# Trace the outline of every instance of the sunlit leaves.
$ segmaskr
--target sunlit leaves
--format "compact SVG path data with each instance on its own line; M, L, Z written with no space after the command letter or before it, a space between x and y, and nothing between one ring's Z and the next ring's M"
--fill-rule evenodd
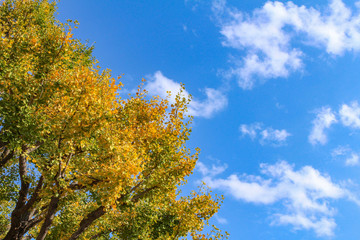
M69 20L65 25L54 18L56 3L43 0L5 0L0 3L0 157L2 178L0 182L0 226L2 237L7 233L7 239L12 239L11 232L18 231L15 235L35 237L42 234L47 239L87 239L91 238L106 239L146 239L177 239L191 234L196 239L217 239L224 237L216 230L217 237L213 238L209 235L199 235L209 220L219 208L221 200L202 190L187 197L179 197L178 187L186 182L185 178L193 172L198 156L198 149L193 153L185 146L190 134L191 117L187 117L187 106L190 101L177 94L175 103L170 105L167 99L149 97L141 85L136 93L127 99L121 99L118 95L123 83L112 78L109 70L102 70L91 54L91 49L73 37L73 30L78 24Z

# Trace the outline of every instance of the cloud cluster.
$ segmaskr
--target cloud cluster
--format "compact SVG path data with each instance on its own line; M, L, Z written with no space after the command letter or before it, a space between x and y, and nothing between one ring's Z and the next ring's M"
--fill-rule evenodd
M327 136L324 131L329 128L336 123L339 123L346 127L354 129L360 129L360 107L357 101L355 101L349 104L342 104L338 112L333 111L330 107L323 107L316 111L316 116L312 123L313 123L313 126L309 136L309 142L313 145L319 144L323 145L327 143Z
M220 32L224 37L223 45L229 47L239 50L240 53L245 52L245 56L240 60L234 62L235 67L230 70L229 75L237 77L239 86L245 89L251 89L258 79L286 77L292 72L301 69L303 65L302 57L304 56L303 51L294 47L294 40L298 45L300 40L300 45L313 46L324 50L329 54L334 55L341 55L346 51L360 51L360 13L354 13L340 0L332 0L325 10L321 11L310 7L300 6L291 2L267 1L263 7L259 9L255 9L250 16L236 9L227 7L225 0L214 1L213 8L220 20L221 29Z
M205 88L206 99L201 101L193 98L188 107L188 113L193 116L198 117L210 118L217 112L218 112L226 107L228 102L226 96L221 92L217 90L210 88ZM165 99L168 95L168 91L172 92L169 101L174 104L176 95L180 92L181 85L173 80L168 78L162 74L162 72L158 71L149 77L149 81L146 83L145 88L151 95L157 95ZM187 98L191 95L186 91L182 92L183 97Z
M260 144L264 145L269 144L275 146L285 145L287 138L292 135L289 133L284 129L280 130L271 128L272 127L264 127L262 123L259 123L255 122L257 123L247 124L249 125L245 124L240 125L239 129L242 134L242 136L249 136L252 140L259 139Z
M358 203L356 199L348 191L332 181L330 177L322 173L310 166L305 166L298 170L296 170L284 160L273 165L261 164L261 172L265 177L260 176L246 175L239 176L234 174L225 179L208 176L204 176L204 180L211 188L225 191L238 200L252 203L268 205L279 203L283 206L280 211L272 214L271 218L274 225L292 225L294 229L311 229L319 236L332 236L336 225L334 218L335 209L330 206L330 202L337 199L346 198Z

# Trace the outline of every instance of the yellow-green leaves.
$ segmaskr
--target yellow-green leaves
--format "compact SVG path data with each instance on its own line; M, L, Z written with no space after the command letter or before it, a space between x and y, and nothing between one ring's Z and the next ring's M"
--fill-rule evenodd
M214 198L207 192L192 193L189 197L178 197L178 187L185 183L185 178L193 172L198 156L198 149L193 153L185 146L189 136L191 118L185 118L188 100L178 95L174 104L170 105L168 101L159 97L149 98L140 87L137 93L127 99L121 99L118 94L123 84L112 78L109 70L102 71L91 55L91 49L73 37L72 29L77 27L75 22L61 23L54 18L56 1L36 0L4 0L0 4L0 164L2 173L10 174L0 182L0 210L0 236L6 239L21 239L26 235L39 239L109 239L111 235L113 239L151 239L178 239L192 233L193 239L218 239L223 236L216 230L217 237L199 235L209 220L219 208L220 198Z

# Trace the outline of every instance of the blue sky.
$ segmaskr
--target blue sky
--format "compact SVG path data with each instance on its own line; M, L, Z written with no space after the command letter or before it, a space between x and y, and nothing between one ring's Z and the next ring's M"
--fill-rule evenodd
M87 0L62 0L59 4L59 20L76 19L81 23L74 36L95 45L94 54L101 66L111 69L114 76L125 74L122 80L125 85L124 96L138 85L143 77L147 79L146 87L151 95L165 96L167 89L177 93L181 82L186 85L186 93L194 97L188 109L194 117L193 130L189 148L201 147L200 160L185 190L193 188L203 179L216 193L224 194L225 200L221 209L212 221L219 227L231 233L230 239L359 239L360 187L360 2L345 0L319 0L271 1L245 0L241 1L207 0L150 1L112 0L103 1Z

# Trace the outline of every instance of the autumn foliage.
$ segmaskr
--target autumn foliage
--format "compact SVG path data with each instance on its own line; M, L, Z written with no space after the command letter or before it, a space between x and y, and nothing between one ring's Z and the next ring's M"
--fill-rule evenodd
M61 23L55 19L56 3L43 0L5 0L0 2L0 175L0 238L7 239L177 239L189 236L194 239L222 239L222 234L215 227L203 234L203 230L209 220L219 208L220 198L212 197L205 187L187 196L180 196L178 188L186 182L185 177L191 174L196 164L198 151L192 154L186 145L190 132L189 126L191 118L185 117L188 100L177 95L175 104L170 106L167 99L149 98L140 86L136 94L124 100L118 96L122 84L111 77L109 70L102 71L91 54L91 49L73 37L72 30L78 26L76 22Z

